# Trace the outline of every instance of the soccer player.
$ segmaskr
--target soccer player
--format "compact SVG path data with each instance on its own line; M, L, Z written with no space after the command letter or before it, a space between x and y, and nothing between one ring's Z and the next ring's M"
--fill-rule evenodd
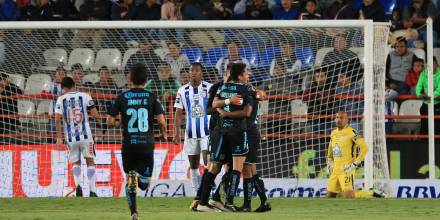
M180 133L180 127L183 116L183 111L185 111L186 124L184 146L184 150L188 157L190 165L191 181L194 192L197 192L201 178L199 173L200 157L201 152L203 155L204 165L207 166L209 126L209 117L206 111L207 107L208 92L212 85L208 82L202 81L202 65L199 63L192 63L190 70L190 82L178 89L174 106L176 108L175 119L175 130L174 143L179 144L181 140Z
M236 207L232 204L240 181L241 174L248 150L248 140L246 130L247 129L246 120L251 114L252 110L251 104L253 101L249 94L246 83L249 79L249 74L244 63L232 64L231 73L231 82L225 83L217 93L213 103L213 108L224 106L223 111L219 111L221 119L223 119L221 123L220 138L212 138L211 152L211 160L215 162L224 160L228 155L232 155L233 165L229 185L227 197L227 201L224 207L231 211L236 211ZM216 176L220 171L219 166L210 166L209 171L205 176L200 203L197 208L198 211L214 211L208 205L209 194L212 188L212 185ZM230 105L230 98L239 95L243 98L241 105Z
M367 153L367 146L363 138L359 136L355 130L348 124L348 114L345 112L337 112L335 120L337 128L332 131L327 156L327 165L330 175L327 186L327 197L334 198L339 194L345 198L377 197L384 197L384 196L371 190L366 190L354 191L354 177L356 170L364 159Z
M122 154L123 169L127 176L126 193L129 206L131 212L132 220L138 219L138 214L136 204L136 198L137 186L142 190L147 190L148 188L154 165L154 139L153 126L155 118L159 124L160 130L161 138L166 139L167 135L165 119L163 113L164 111L156 95L144 89L144 85L146 81L147 70L144 64L139 63L132 66L129 74L129 78L131 89L120 94L115 101L109 112L108 121L109 126L121 125L123 129ZM121 122L115 121L120 113L121 117Z
M87 168L87 175L89 182L90 192L89 197L97 197L96 190L96 185L94 157L95 157L94 141L89 123L88 112L89 110L95 121L99 121L100 117L94 102L89 94L81 92L78 92L74 81L71 77L64 77L61 82L61 87L65 92L65 94L59 97L56 102L55 109L55 118L57 139L55 143L59 146L63 144L62 123L63 122L66 143L69 149L69 161L73 164L72 169L76 189L76 197L83 197L83 192L79 182L81 174L81 153L86 160Z

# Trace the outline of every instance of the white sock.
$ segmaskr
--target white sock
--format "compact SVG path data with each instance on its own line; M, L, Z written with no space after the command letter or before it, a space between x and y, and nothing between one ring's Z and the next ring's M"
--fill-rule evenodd
M190 170L191 174L191 178L192 184L194 191L194 192L198 192L197 191L199 187L199 180L200 176L199 171L198 169L192 169Z
M95 192L96 194L96 181L95 170L95 166L89 166L87 169L87 175L89 183L90 190L91 192Z
M72 170L74 178L75 187L76 187L81 184L78 182L80 181L81 171L81 167L77 165L73 165Z

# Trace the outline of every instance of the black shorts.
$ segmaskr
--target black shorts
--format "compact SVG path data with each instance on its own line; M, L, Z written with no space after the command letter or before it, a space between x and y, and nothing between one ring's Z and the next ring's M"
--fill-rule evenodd
M224 140L223 135L219 126L216 126L212 131L210 134L209 139L209 143L210 161L222 164L230 163L232 160L232 156L231 152L224 144Z
M246 160L245 163L248 164L256 164L258 161L258 150L260 147L260 134L257 128L253 128L248 131L249 149L249 151L246 156Z
M154 150L153 152L154 147L144 145L133 145L123 144L122 149L122 160L124 172L127 174L131 171L136 171L140 175L144 177L151 177L153 172L154 164ZM154 142L153 145L154 146Z

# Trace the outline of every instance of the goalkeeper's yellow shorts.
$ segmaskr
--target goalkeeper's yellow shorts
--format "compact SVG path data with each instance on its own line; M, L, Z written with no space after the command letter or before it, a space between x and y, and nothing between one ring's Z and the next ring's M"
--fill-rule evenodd
M354 190L354 177L355 171L352 171L352 172L348 174L342 173L337 174L333 173L330 176L327 185L327 192L339 193L344 192L348 190Z

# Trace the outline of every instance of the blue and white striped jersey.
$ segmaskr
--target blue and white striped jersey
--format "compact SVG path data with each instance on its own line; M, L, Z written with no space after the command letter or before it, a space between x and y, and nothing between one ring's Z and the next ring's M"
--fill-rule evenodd
M92 133L90 128L87 110L95 107L94 102L89 94L81 92L70 92L60 96L57 100L55 110L55 114L59 114L63 115L63 120L65 135L67 143L88 140L93 140Z
M185 85L180 88L177 93L175 102L174 107L184 110L186 114L186 136L189 138L199 138L204 137L209 135L209 125L210 115L207 114L207 110L208 92L212 85L213 84L204 81L197 87L192 87L190 83Z

